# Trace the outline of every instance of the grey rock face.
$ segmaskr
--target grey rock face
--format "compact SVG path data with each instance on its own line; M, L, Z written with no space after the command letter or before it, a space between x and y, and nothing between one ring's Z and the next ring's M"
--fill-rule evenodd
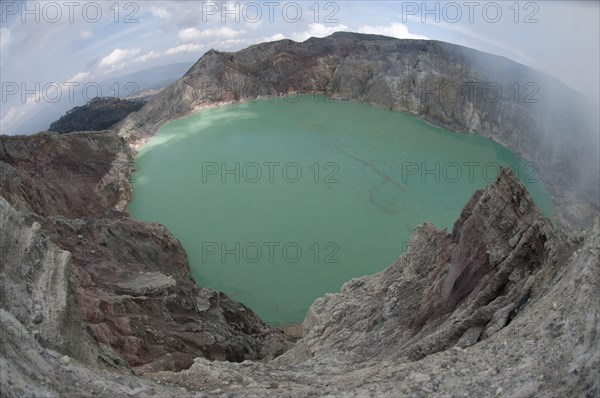
M16 210L0 197L0 303L3 310L10 312L15 319L27 329L27 334L41 342L46 346L78 358L86 363L96 363L97 357L116 366L123 366L122 362L107 350L98 345L82 320L80 309L73 296L69 280L73 267L71 253L62 250L45 236L38 222L27 221L26 217ZM9 336L3 335L3 344ZM20 333L15 338L23 337Z
M151 376L192 389L204 389L217 395L229 391L246 396L322 396L359 397L368 396L401 397L494 396L597 396L600 392L600 320L598 304L600 299L600 219L596 218L593 228L579 244L556 232L548 220L541 217L524 188L510 172L503 170L497 182L474 194L450 233L439 231L428 223L417 228L411 240L408 252L383 272L348 282L339 294L328 295L315 301L304 323L310 331L290 350L269 363L214 363L198 358L190 368L179 373L159 372Z
M466 347L491 336L511 322L526 303L544 293L541 289L556 271L556 262L566 262L565 253L569 253L569 246L552 228L548 221L541 216L521 183L506 168L502 170L497 182L475 193L464 209L451 234L436 230L432 224L424 224L415 230L407 252L397 262L378 274L353 280L343 286L340 294L326 296L315 301L308 313L305 326L309 331L307 336L281 360L298 355L309 358L333 352L342 357L348 355L354 360L376 359L394 361L416 360L458 344Z
M322 39L312 38L302 43L286 40L256 45L235 53L209 51L178 81L159 94L138 112L131 114L118 126L121 136L138 138L151 136L168 121L186 115L200 107L240 100L251 100L261 96L277 96L299 92L321 94L336 99L362 102L387 109L410 112L437 126L459 132L480 134L491 138L514 150L530 163L527 171L530 178L542 178L557 204L559 222L569 227L589 225L600 205L600 155L598 112L586 98L546 75L506 59L455 45L435 41L399 40L380 36L349 33L337 33Z

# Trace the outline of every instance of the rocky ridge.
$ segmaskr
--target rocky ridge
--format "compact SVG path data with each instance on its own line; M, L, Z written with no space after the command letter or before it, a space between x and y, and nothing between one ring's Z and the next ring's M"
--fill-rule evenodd
M146 107L126 120L119 132L89 132L60 135L44 133L29 137L1 137L0 144L0 240L2 245L0 273L0 385L3 395L88 396L424 396L596 396L600 394L599 379L600 317L598 312L600 228L598 217L587 234L566 234L541 215L524 187L509 170L503 170L495 183L473 194L450 234L426 223L415 230L407 253L383 272L348 282L339 293L316 300L303 324L308 334L293 345L278 331L268 328L248 309L217 292L196 286L190 278L183 248L163 226L131 220L124 210L130 197L132 145L166 120L142 119ZM326 40L308 40L302 59L321 62L318 51L375 46L399 41L368 36L336 35ZM200 64L198 79L213 79L204 69L221 59L229 70L229 54L209 52L186 76ZM281 87L290 72L302 81L301 65L281 63ZM247 49L276 53L292 43L277 42ZM186 96L173 98L171 118L186 107ZM158 100L152 105L159 116L164 103ZM239 97L207 98L206 104ZM349 52L339 59L346 62L353 57Z
M600 189L597 183L600 177L599 137L589 132L599 130L598 114L588 99L551 77L504 58L451 44L429 40L400 40L382 36L340 32L324 38L312 38L300 43L287 40L258 44L234 53L209 51L180 79L155 97L139 111L128 116L118 126L121 136L146 140L167 122L207 106L235 101L271 98L299 93L320 94L333 99L359 101L387 109L412 113L437 126L459 132L480 134L491 138L514 150L525 160L530 162L532 175L543 180L555 200L559 222L570 228L588 226L600 207Z

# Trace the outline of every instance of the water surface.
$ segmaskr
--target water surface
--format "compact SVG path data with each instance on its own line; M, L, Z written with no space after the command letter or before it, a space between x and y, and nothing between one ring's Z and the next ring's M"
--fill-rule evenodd
M211 109L169 123L140 151L136 159L139 170L134 179L134 197L128 208L135 218L164 224L174 233L187 251L193 278L201 285L222 291L253 309L267 322L281 326L293 322L301 322L314 299L328 292L337 292L343 283L355 277L381 271L401 255L415 226L429 220L438 227L451 229L461 210L474 191L494 181L499 164L509 165L517 172L542 210L550 216L553 212L552 202L536 174L534 165L524 163L511 151L484 137L452 133L432 126L410 115L378 109L355 103L335 103L322 97L305 96L295 99L266 100Z

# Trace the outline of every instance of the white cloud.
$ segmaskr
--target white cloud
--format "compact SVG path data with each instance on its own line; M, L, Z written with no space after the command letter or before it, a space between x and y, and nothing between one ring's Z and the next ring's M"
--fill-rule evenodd
M250 40L246 39L229 39L225 40L219 40L208 43L208 47L218 49L226 48L230 48L235 46L246 45L250 43Z
M391 25L385 26L377 26L365 25L359 28L358 31L360 33L375 34L387 36L402 39L428 39L428 37L416 34L409 33L407 26L401 23L392 23Z
M184 52L194 52L199 51L203 49L203 46L202 46L198 44L189 43L187 44L183 44L166 50L165 54L170 55L172 55Z
M150 9L151 14L155 17L162 18L164 18L165 19L170 17L171 15L168 11L163 8L158 7L154 6L151 6Z
M100 67L106 66L110 66L118 63L128 58L130 58L140 52L140 48L127 49L123 49L117 48L112 52L108 55L103 58L100 62Z
M181 30L178 34L179 38L179 39L185 42L198 40L200 35L200 32L195 28L189 28Z
M304 32L300 33L296 33L291 36L296 41L304 41L311 37L323 37L331 35L333 33L340 31L347 31L349 30L348 26L341 24L334 26L325 26L324 24L316 23L311 23L308 30Z
M94 36L94 33L90 30L84 30L80 32L79 36L83 39L88 39Z
M2 131L0 131L0 134L7 134L10 129L11 125L15 123L18 120L25 116L25 111L21 108L22 109L12 106L6 114L0 121L0 127L2 127Z
M134 59L133 61L139 63L144 63L152 59L158 58L159 57L163 55L159 52L155 51L150 51L149 53L145 54Z
M0 47L6 48L10 42L11 40L11 31L7 28L0 28Z
M283 33L278 33L271 36L267 37L266 37L260 40L260 42L267 42L283 40L287 37L282 34Z
M82 72L78 73L71 78L66 80L66 82L79 82L84 80L90 77L92 75L88 72Z
M99 64L100 68L104 68L112 71L120 69L124 67L134 56L138 54L142 50L139 48L127 49L123 49L117 48L112 52L108 55L101 59Z
M116 71L130 65L144 63L161 57L175 55L181 53L187 53L200 51L205 47L195 43L186 43L168 49L164 51L158 51L152 50L144 54L137 56L141 50L140 48L128 49L115 49L111 54L101 59L99 66L104 75L109 72ZM81 73L75 76L83 75Z
M237 37L246 32L242 30L237 31L228 27L220 27L222 28L211 29L211 28L200 31L195 28L187 28L180 31L178 35L180 40L184 42L195 42L203 40L212 39L232 39Z

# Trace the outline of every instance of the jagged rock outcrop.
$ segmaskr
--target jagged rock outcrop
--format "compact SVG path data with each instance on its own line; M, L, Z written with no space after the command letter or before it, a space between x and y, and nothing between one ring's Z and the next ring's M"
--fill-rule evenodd
M549 220L542 217L524 187L508 169L502 169L497 181L484 190L477 191L464 208L451 233L439 231L431 224L424 224L416 229L405 253L397 262L378 274L353 280L343 286L340 294L326 296L316 300L307 315L305 326L310 332L292 351L308 358L334 352L339 356L352 355L356 361L377 358L383 360L417 360L431 354L455 346L467 347L492 335L509 324L527 302L539 296L556 271L557 264L566 262L570 247L553 229Z
M209 51L179 80L155 97L139 111L128 116L118 127L121 135L134 139L152 136L164 123L203 107L226 102L282 95L299 92L321 94L336 99L358 101L385 108L412 113L438 126L455 131L475 133L490 137L515 151L531 164L529 177L541 177L557 203L559 221L569 227L588 225L600 206L599 169L600 138L592 132L599 130L598 114L589 100L551 77L506 59L448 43L422 40L399 40L381 36L339 32L322 39L313 38L301 43L285 40L255 45L235 53Z
M600 262L600 219L596 217L593 228L584 238L570 239L556 231L548 219L542 218L520 181L504 169L496 183L474 194L450 233L437 230L429 223L416 228L406 254L383 272L348 282L339 293L316 300L304 322L309 331L292 349L269 363L213 363L198 358L192 367L179 373L158 372L153 377L192 389L217 392L232 391L247 396L377 396L387 397L506 396L597 396L600 392Z
M189 367L195 357L204 357L213 360L242 361L246 359L270 359L286 351L287 344L281 333L266 326L252 311L241 304L231 301L225 294L197 286L191 278L186 256L179 242L161 225L129 220L116 221L103 219L94 221L68 220L58 217L45 220L44 228L53 241L60 242L60 246L71 253L75 267L73 274L75 294L84 319L90 326L99 342L111 347L123 357L129 365L145 370L160 369L181 369Z
M66 303L76 303L78 314L75 318L82 330L89 330L93 340L113 349L128 365L142 370L181 369L191 366L195 357L236 361L272 358L287 350L289 343L282 333L267 326L248 308L231 300L224 294L196 286L190 276L186 255L180 243L161 225L131 220L126 212L120 211L130 196L129 179L133 170L129 148L123 139L112 132L87 132L62 135L44 133L29 137L2 137L0 156L0 193L12 206L3 201L3 211L13 214L10 219L24 218L32 225L27 232L19 233L19 228L12 224L3 224L0 242L5 244L8 257L2 271L7 273L2 286L2 307L20 316L19 321L27 326L31 316L40 326L40 335L61 334L62 326L55 318L62 318ZM36 233L45 242L55 242L56 251L28 256L30 235ZM17 277L25 277L38 267L51 274L25 282ZM36 297L29 300L22 290Z

